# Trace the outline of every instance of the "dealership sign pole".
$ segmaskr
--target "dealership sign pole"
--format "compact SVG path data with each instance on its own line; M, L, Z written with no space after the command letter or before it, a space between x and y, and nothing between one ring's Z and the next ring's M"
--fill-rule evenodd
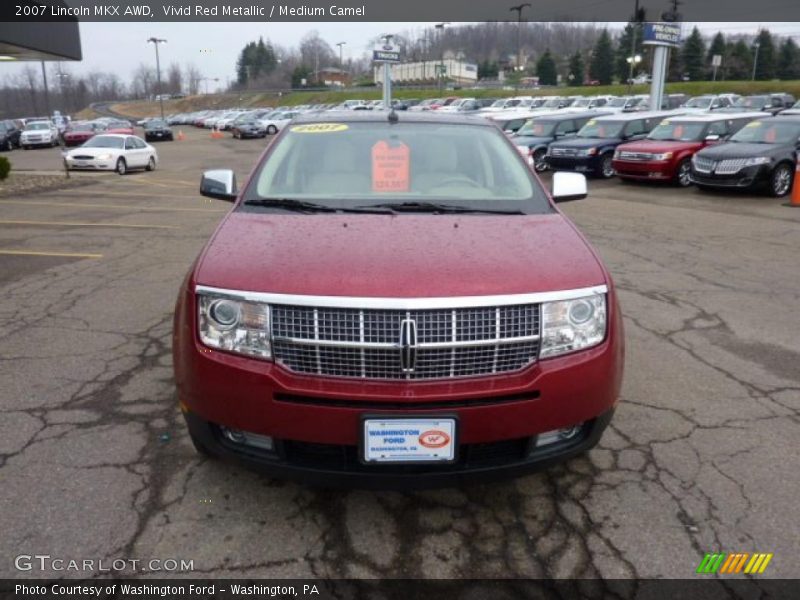
M660 110L663 96L668 68L670 48L679 48L681 43L681 23L645 23L643 44L655 46L654 53L650 99L650 110Z
M373 62L379 64L383 63L383 102L385 110L391 108L391 65L400 62L400 53L399 48L391 44L392 35L387 35L382 36L384 43L373 50Z

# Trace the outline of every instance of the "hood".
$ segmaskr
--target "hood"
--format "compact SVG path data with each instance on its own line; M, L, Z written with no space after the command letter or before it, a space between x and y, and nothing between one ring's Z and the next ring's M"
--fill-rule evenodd
M227 216L204 251L195 273L196 284L236 290L309 295L331 295L377 297L438 297L513 294L581 288L605 283L604 273L589 246L561 214L516 216L440 215L298 215L233 211Z
M570 139L552 143L551 148L559 147L580 148L587 148L612 145L621 143L622 140L615 138L572 138Z
M92 147L88 148L81 146L82 147L75 148L67 152L67 155L78 155L95 157L106 154L117 154L121 152L121 149L113 148L99 148Z
M89 131L68 131L64 133L64 138L86 138L93 137L96 133Z
M693 149L700 148L704 146L703 142L697 141L686 141L688 142L674 141L642 140L622 144L616 148L620 151L656 153L677 152L689 149Z
M736 143L723 143L704 149L698 154L703 157L718 160L730 158L748 158L766 156L781 152L787 149L793 149L793 145L781 144Z

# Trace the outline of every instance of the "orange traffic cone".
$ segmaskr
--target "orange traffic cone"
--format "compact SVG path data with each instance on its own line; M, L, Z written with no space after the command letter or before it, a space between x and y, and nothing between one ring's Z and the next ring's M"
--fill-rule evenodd
M216 139L223 138L224 136L223 132L215 128L213 128L211 134L211 138Z
M796 207L800 208L800 160L796 164L793 186L789 203L785 204L785 206Z
M179 129L177 136L178 141L183 141L185 138L185 136L181 129L180 131Z

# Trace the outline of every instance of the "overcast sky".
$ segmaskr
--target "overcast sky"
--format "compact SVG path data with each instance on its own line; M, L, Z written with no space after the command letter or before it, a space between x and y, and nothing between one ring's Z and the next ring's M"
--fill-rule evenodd
M127 82L132 72L140 62L154 62L153 48L144 41L149 37L154 36L167 39L168 43L160 47L162 66L175 62L183 64L193 62L206 77L219 78L233 77L237 55L245 43L261 36L278 45L286 47L296 46L307 32L315 30L332 46L341 41L347 42L343 50L344 59L359 57L370 49L369 40L388 32L421 31L434 23L266 23L261 22L243 23L201 23L155 22L115 23L81 22L80 27L84 61L70 64L68 68L77 73L85 73L92 70L114 71ZM711 34L719 29L726 34L755 32L760 26L769 27L775 34L800 36L800 23L702 23L701 29ZM22 64L0 63L0 81L6 75L21 70ZM609 23L613 27L620 27L619 23Z

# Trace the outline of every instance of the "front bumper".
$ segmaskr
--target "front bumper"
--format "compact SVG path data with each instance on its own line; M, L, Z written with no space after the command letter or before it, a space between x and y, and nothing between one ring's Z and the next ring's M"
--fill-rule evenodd
M641 180L653 180L658 181L671 180L676 176L675 169L675 165L671 162L665 161L661 162L649 161L630 161L614 159L612 163L618 177Z
M771 171L771 165L754 165L756 166L746 167L734 174L728 174L722 175L714 173L701 173L692 168L690 177L693 183L702 186L724 188L747 188L762 185L767 183L769 179Z
M460 444L458 451L458 459L455 463L439 466L423 465L365 465L358 458L358 448L354 445L320 444L274 439L274 450L265 450L233 442L223 436L219 427L190 412L183 413L193 439L208 453L217 457L241 462L272 477L294 480L308 485L339 488L392 489L404 490L454 486L517 477L538 471L588 451L598 443L614 412L612 408L600 416L583 424L579 433L572 439L537 447L535 436L482 444Z
M34 147L35 146L51 146L54 141L52 138L46 139L37 139L33 140L29 139L21 138L21 145L24 146Z
M547 155L546 161L550 169L556 171L573 171L585 173L593 173L598 171L600 167L599 155L583 157L573 156L567 157Z
M70 158L65 158L64 161L68 170L114 170L116 166L115 162L108 160L78 160Z

